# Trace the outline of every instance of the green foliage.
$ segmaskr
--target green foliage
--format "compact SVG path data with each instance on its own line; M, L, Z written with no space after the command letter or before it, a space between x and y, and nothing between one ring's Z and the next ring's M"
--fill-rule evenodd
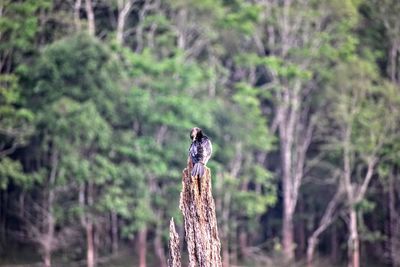
M17 77L15 75L7 74L2 74L0 77L0 188L5 189L11 181L22 187L30 185L32 180L30 176L24 173L20 162L7 157L9 155L15 152L16 148L23 147L27 143L34 129L33 124L34 118L34 114L25 108L21 107L21 89L19 86Z
M21 63L23 54L35 51L36 48L33 44L36 35L39 30L38 14L39 10L49 8L51 1L49 0L27 0L21 1L3 0L0 5L2 10L0 18L0 32L2 33L0 45L0 55L2 56L2 60L8 60L10 65L14 65L14 62Z
M233 1L229 7L230 9L226 16L220 19L219 25L224 29L235 30L239 32L244 34L249 35L255 30L257 22L260 20L260 15L262 7L257 5L252 4L240 1Z
M35 116L29 110L20 107L21 101L21 89L18 83L17 77L13 75L0 75L0 134L2 137L0 143L0 149L6 148L8 143L9 146L14 146L10 142L16 145L21 145L25 142L27 137L32 133L32 123Z
M0 189L6 189L8 185L11 181L17 185L24 187L31 183L31 178L25 174L23 172L22 165L17 161L12 160L7 157L3 158L0 158Z
M26 76L24 82L30 84L34 84L33 90L27 91L27 97L31 98L31 105L34 110L39 109L46 103L50 103L57 100L62 97L68 97L77 101L83 101L92 100L95 104L100 112L108 118L112 115L113 107L118 90L118 81L123 73L120 68L116 59L107 46L103 45L99 41L84 34L79 34L59 41L46 48L33 68L26 73L21 73Z
M375 203L372 202L367 200L368 199L364 199L354 205L354 208L358 211L366 213L373 211L376 206Z

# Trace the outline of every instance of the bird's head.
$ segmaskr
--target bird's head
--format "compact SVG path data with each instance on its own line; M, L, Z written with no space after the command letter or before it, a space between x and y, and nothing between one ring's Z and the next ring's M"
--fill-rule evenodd
M200 140L203 135L202 130L200 129L201 128L195 127L191 130L190 135L190 137L192 141L199 140Z

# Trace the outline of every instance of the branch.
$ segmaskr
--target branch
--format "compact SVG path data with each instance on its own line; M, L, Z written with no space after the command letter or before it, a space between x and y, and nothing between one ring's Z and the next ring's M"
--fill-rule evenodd
M124 5L120 11L118 16L117 29L116 40L118 44L123 44L124 34L124 29L127 16L128 16L131 9L136 0L128 0ZM119 3L121 2L120 0Z
M369 184L371 179L373 175L374 169L377 162L377 158L373 156L368 160L368 167L367 172L364 179L363 183L360 188L360 189L357 194L355 200L356 198L356 202L357 202L361 201L364 197Z

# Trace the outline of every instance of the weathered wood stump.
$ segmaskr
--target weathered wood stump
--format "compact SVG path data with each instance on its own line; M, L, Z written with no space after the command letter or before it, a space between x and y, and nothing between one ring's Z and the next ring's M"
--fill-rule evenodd
M189 262L189 267L221 267L222 263L220 251L221 247L220 241L218 235L217 221L216 216L214 200L212 196L211 177L210 169L206 167L203 177L191 177L192 164L189 160L187 168L184 168L182 180L182 189L180 201L180 208L183 214L185 231L185 239L187 243ZM171 237L170 244L170 250L173 246ZM180 265L169 265L171 267L179 267ZM169 262L172 261L170 256Z
M171 267L181 267L180 243L179 245L179 236L176 231L174 222L173 218L171 218L170 223L170 234L169 249L169 253L168 266Z

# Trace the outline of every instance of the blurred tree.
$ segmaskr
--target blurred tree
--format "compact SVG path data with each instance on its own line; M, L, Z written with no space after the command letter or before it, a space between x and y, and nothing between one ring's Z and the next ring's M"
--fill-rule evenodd
M168 218L177 212L178 204L179 180L182 163L186 161L187 150L189 145L188 132L193 125L199 125L205 127L211 125L212 119L213 102L205 101L203 81L207 78L207 74L198 65L186 62L179 50L175 55L165 58L158 58L146 50L139 54L135 54L124 48L121 52L126 63L133 86L127 91L118 108L119 120L116 125L125 132L129 131L134 134L133 151L129 148L125 149L126 156L135 163L139 180L145 182L140 193L142 199L136 204L137 210L130 215L131 223L127 228L134 231L139 230L142 242L138 244L141 266L145 266L145 246L146 235L151 225L155 235L154 247L160 266L165 266L166 262L163 239L166 234ZM175 208L164 201L165 198L176 201ZM192 112L194 106L198 112Z
M258 96L258 89L244 83L236 84L236 91L233 96L233 102L222 101L215 113L216 123L220 126L213 130L215 138L214 144L217 148L214 159L217 168L216 199L217 210L220 210L219 218L220 230L222 237L224 265L229 266L230 251L234 254L240 253L242 260L251 255L248 249L250 243L259 242L257 234L259 230L256 222L260 220L260 216L266 212L268 208L276 202L275 184L270 173L263 166L263 160L265 153L272 149L274 138L269 134L267 124L261 112L261 106ZM234 256L233 261L237 261Z
M252 34L252 38L257 54L245 54L243 61L253 73L254 80L260 86L264 84L264 90L269 90L271 97L268 103L272 102L273 111L268 114L274 117L270 126L272 133L278 132L280 145L283 199L282 245L285 260L290 261L294 259L294 230L293 221L301 184L304 177L304 170L308 160L307 154L315 133L315 125L317 120L318 102L316 102L320 94L319 83L324 77L324 66L328 66L340 57L349 42L346 38L350 29L357 21L357 4L350 1L340 4L336 1L325 1L315 2L286 0L282 2L276 1L258 2L262 9L261 22ZM259 66L259 71L253 66Z
M28 86L32 86L33 90L24 92L30 98L31 107L39 116L36 136L46 144L46 149L42 152L38 151L33 157L40 157L49 153L57 159L53 165L44 164L43 168L51 173L47 182L49 203L47 209L52 223L48 223L49 232L54 232L55 225L52 211L55 200L53 188L59 182L58 174L64 177L63 183L78 186L75 197L76 204L80 209L80 221L86 230L87 250L87 266L95 266L95 240L100 228L99 223L95 224L95 219L99 214L101 208L96 202L104 196L103 185L107 184L115 175L115 168L109 157L109 147L112 143L112 130L109 125L115 117L115 109L113 99L118 99L119 88L121 73L115 58L110 50L105 46L85 35L78 35L58 42L47 48L40 57L34 67L26 72L24 82Z
M392 97L387 94L388 90L384 85L374 85L377 81L376 70L371 63L352 57L347 64L342 64L337 67L337 76L342 78L334 82L334 90L332 97L333 109L330 113L336 126L331 142L332 146L340 149L343 161L341 182L343 183L346 194L347 221L349 232L348 250L349 254L349 266L356 267L360 266L359 216L366 204L366 193L377 167L383 146L391 142L396 135L396 117L388 107Z
M8 74L0 76L0 157L0 165L2 179L0 183L0 188L5 189L7 186L10 179L21 185L23 185L26 178L22 171L22 167L19 162L13 160L7 156L11 155L19 147L26 145L27 142L34 129L33 121L34 119L34 114L26 108L21 107L22 102L21 95L21 89L18 83L17 77L14 75Z
M372 18L376 19L383 25L386 42L385 43L387 51L385 51L387 58L387 74L391 81L400 84L400 21L397 15L400 11L400 4L398 1L388 0L382 1L370 0L366 1L366 5L369 9Z
M31 0L19 1L5 0L0 3L1 14L0 19L0 74L8 74L13 71L17 63L21 63L24 57L30 53L34 52L36 48L34 44L35 37L39 30L39 21L37 15L40 9L49 8L50 0L41 0L37 1Z

